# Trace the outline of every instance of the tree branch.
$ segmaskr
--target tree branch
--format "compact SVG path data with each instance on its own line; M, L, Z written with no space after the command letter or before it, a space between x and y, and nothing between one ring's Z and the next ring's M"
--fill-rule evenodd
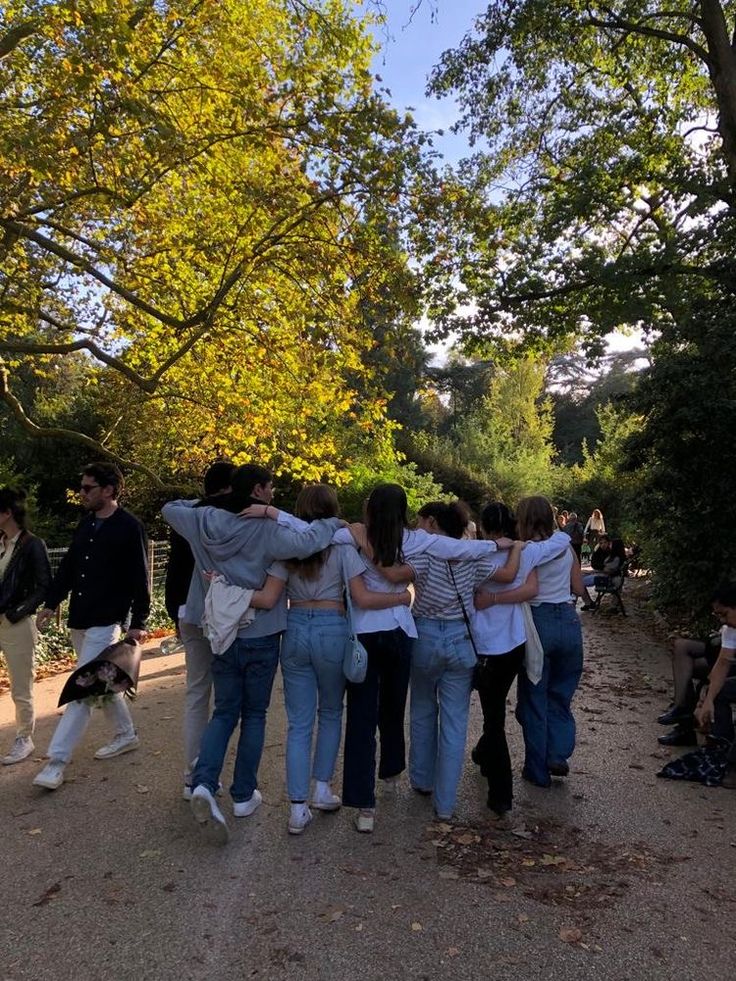
M57 427L40 427L28 417L22 405L11 391L9 385L9 373L7 368L0 360L0 400L7 405L15 419L28 434L35 438L68 439L81 443L98 454L110 459L126 469L138 471L144 474L158 487L163 489L166 485L153 471L143 464L127 460L112 452L98 441L80 432Z
M642 23L627 20L617 15L609 8L609 18L605 20L598 17L591 13L588 17L588 22L593 26L627 32L644 36L654 37L680 45L689 49L707 66L711 69L711 59L706 49L686 35L682 35L674 32L648 26Z
M28 37L32 36L37 30L39 26L39 20L30 20L9 30L0 40L0 60L12 53L19 44Z

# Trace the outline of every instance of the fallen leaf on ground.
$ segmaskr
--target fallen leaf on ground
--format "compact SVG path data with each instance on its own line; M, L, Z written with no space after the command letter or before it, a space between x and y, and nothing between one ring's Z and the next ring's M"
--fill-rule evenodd
M161 854L161 850L157 849L147 849L140 853L139 857L146 859L157 857Z
M500 884L508 888L512 887L516 885L516 879L512 877L506 877L499 879Z
M444 822L441 822L436 825L437 830L444 834L451 832L452 826Z
M357 932L362 932L364 928L364 927L363 923L358 923L355 928L356 933Z
M416 922L412 922L411 926L411 930L414 932L420 932L424 929L423 928L421 923L414 921Z
M447 955L451 957L457 956L460 952L459 948L455 947L449 947L447 951Z
M572 944L581 942L583 934L581 930L576 927L562 927L559 932L559 937L563 942Z
M540 860L541 865L546 866L554 866L562 864L566 862L565 856L547 854L543 854Z
M526 914L522 913L517 915L517 921L521 924L523 924L529 922L529 916Z
M35 828L28 830L27 834L30 836L37 836L42 834L42 829L40 828Z
M141 794L145 794L150 792L150 787L146 785L140 784L136 784L135 787L136 791Z
M340 908L334 908L336 909L328 910L321 914L321 919L328 923L333 923L341 919L344 913L344 909Z
M61 890L61 882L57 882L47 888L38 901L32 904L35 907L40 907L45 905L55 898Z
M449 869L445 868L440 870L439 875L440 878L446 880L457 880L459 877L459 873L453 869Z

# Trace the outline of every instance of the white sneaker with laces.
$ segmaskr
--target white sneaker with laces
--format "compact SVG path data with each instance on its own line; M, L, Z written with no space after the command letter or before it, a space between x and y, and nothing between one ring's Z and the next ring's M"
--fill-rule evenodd
M288 833L294 835L302 834L313 818L311 811L305 803L293 804L292 803L288 825Z
M354 820L354 824L357 831L361 833L372 833L374 829L375 809L361 809L358 812Z
M121 755L139 748L139 741L137 735L130 736L123 734L119 734L108 744L100 748L94 755L95 759L102 760L112 758Z
M190 782L185 782L183 786L182 796L183 800L187 801L191 801L193 792L193 786ZM215 796L220 796L223 792L223 787L222 782L219 782L217 791Z
M262 796L259 790L255 789L250 799L246 801L238 802L233 802L233 813L236 818L247 817L253 814L262 802Z
M12 765L26 759L34 750L34 744L32 738L18 736L14 741L13 745L10 751L1 761L3 765Z
M229 839L229 830L225 819L209 789L203 785L199 785L193 790L190 805L195 819L216 844L226 844Z
M340 796L333 793L329 783L321 781L316 781L314 792L311 803L312 808L323 811L337 811L341 806L342 802Z
M41 787L48 790L54 790L61 786L64 781L64 772L66 764L58 760L51 760L37 775L33 781L33 785Z

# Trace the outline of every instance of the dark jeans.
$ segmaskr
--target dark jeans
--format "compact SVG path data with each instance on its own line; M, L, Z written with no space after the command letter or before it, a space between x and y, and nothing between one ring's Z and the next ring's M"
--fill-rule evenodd
M365 681L359 684L347 683L347 714L345 738L343 783L343 805L367 809L375 806L375 779L376 729L380 732L379 778L386 779L400 774L406 767L404 728L404 714L410 674L412 641L402 629L361 634L360 638L368 653L368 665Z
M215 706L213 715L203 735L197 763L192 778L193 787L203 784L214 794L218 788L220 774L230 738L240 719L240 731L233 780L230 792L235 803L249 800L257 786L257 773L263 749L266 717L279 655L280 633L252 640L238 639L221 655L214 657L212 664Z
M512 684L523 664L525 645L521 644L506 654L480 657L476 670L475 681L483 712L483 733L476 747L476 755L482 771L488 782L488 806L495 811L503 812L511 809L513 797L513 782L511 762L505 733L506 699Z
M728 677L714 701L714 721L711 731L712 735L726 740L732 744L729 758L730 765L736 763L736 734L734 726L732 709L736 700L736 677Z

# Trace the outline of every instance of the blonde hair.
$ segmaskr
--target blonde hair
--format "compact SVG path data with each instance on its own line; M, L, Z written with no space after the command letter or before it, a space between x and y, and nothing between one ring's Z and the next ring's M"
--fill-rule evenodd
M517 506L516 515L519 537L523 540L529 540L538 537L545 539L550 538L555 529L555 517L551 502L545 496L531 496L522 499Z

